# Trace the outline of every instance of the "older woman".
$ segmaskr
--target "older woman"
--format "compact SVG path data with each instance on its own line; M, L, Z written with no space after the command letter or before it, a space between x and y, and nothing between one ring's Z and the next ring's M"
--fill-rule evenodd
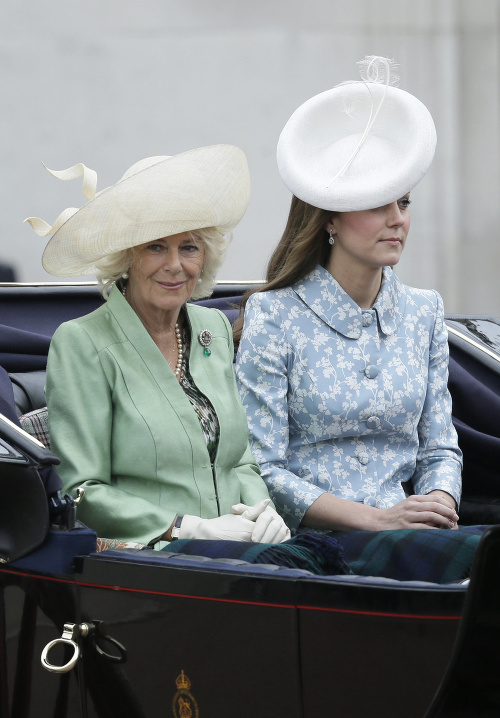
M61 325L53 337L47 365L47 396L52 446L61 459L60 471L65 491L86 490L77 515L101 536L160 546L159 541L180 538L218 538L251 541L278 542L290 536L282 520L269 505L268 492L249 450L246 424L232 370L233 349L231 328L223 313L187 303L210 293L227 245L224 234L232 229L244 214L249 200L249 177L245 156L237 147L222 145L202 148L171 157L151 157L132 166L117 184L95 195L96 174L81 164L53 175L62 179L84 176L84 194L92 200L79 210L66 210L52 227L33 217L29 221L39 234L54 234L44 251L43 264L47 271L60 276L96 273L108 301L93 313Z
M237 359L237 375L251 433L251 445L275 503L292 530L358 531L362 555L397 556L395 540L407 541L407 529L457 529L461 483L461 455L451 417L451 402L447 387L448 350L442 300L436 292L410 288L401 283L393 271L404 249L410 222L410 193L432 162L436 140L432 117L419 100L391 85L391 61L371 57L362 63L363 81L342 84L307 101L290 118L278 143L278 164L283 179L294 195L286 229L268 267L267 283L248 299ZM470 555L449 574L433 557L419 574L410 560L408 573L392 572L394 567L361 566L346 552L356 570L398 577L436 580L462 578L470 563ZM440 543L436 533L418 538L432 547ZM378 552L377 541L393 542Z

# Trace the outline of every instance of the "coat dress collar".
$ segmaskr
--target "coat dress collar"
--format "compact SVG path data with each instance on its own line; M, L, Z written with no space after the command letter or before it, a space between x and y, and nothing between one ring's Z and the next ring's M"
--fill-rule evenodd
M390 267L384 267L382 285L373 307L369 310L360 308L357 304L342 288L329 272L319 264L311 273L295 284L291 288L310 309L333 329L348 338L356 339L360 337L363 327L363 315L368 311L374 311L377 317L380 330L385 335L393 334L403 319L406 303L406 294L404 286L396 276Z

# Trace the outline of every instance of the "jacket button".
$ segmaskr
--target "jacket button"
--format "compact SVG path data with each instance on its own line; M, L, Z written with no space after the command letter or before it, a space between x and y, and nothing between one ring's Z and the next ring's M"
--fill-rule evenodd
M373 379L377 377L379 373L379 368L374 365L370 365L365 368L364 373L367 378L372 379Z
M368 428L372 429L376 429L380 427L380 420L377 416L372 416L367 419L366 423Z
M357 457L358 461L361 465L366 465L369 463L369 459L368 454L364 453L360 453Z
M362 323L364 327L366 327L371 325L373 321L373 316L369 313L364 313L362 316Z

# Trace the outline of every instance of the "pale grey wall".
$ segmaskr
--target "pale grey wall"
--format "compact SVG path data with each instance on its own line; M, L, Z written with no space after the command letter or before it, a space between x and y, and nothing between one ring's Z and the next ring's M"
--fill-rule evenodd
M221 279L254 279L262 277L266 261L284 226L290 198L275 169L275 147L280 131L293 110L307 98L346 79L357 79L356 62L366 54L384 54L400 62L401 87L418 96L431 110L438 130L438 149L433 167L413 194L413 228L398 274L406 281L417 286L434 287L443 293L447 310L500 314L499 178L500 92L500 0L255 0L245 3L232 0L14 0L3 5L0 27L3 108L0 118L1 257L16 264L22 281L51 279L39 265L44 242L21 221L31 214L52 222L63 208L83 204L80 182L62 183L48 176L39 161L59 170L80 161L98 171L98 190L114 182L135 161L148 155L173 154L207 144L226 142L242 146L248 157L253 180L252 203L235 236Z

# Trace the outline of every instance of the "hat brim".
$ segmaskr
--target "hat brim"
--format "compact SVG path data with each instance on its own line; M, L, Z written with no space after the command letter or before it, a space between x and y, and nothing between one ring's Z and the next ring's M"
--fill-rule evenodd
M425 174L433 159L436 143L436 132L432 118L425 105L412 95L398 88L372 83L357 82L340 85L308 100L295 111L286 124L279 139L277 151L278 168L285 185L300 199L318 208L335 211L352 211L376 208L397 200L413 188ZM380 104L380 110L368 134L356 153L356 149L370 120L370 114Z
M152 164L130 175L130 169L119 182L99 193L65 222L52 237L46 246L42 259L43 266L48 272L57 276L75 276L95 273L98 260L113 253L163 237L213 226L222 233L230 232L239 222L247 209L250 197L250 178L246 157L242 150L232 145L215 145L201 148L170 157L155 157Z

